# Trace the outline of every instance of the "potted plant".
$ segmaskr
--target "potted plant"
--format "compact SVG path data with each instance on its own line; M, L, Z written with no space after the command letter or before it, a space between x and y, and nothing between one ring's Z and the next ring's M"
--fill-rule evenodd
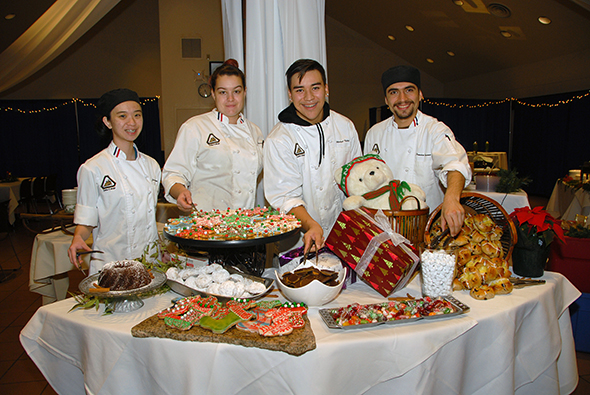
M540 206L532 209L528 207L516 208L510 215L516 226L518 240L514 247L512 255L514 273L527 277L539 277L543 275L544 269L550 252L549 247L555 236L562 242L565 242L563 231L558 222Z

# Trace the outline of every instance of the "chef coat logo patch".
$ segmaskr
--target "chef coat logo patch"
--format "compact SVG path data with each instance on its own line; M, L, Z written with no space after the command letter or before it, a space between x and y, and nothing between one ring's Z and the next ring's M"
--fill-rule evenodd
M114 189L116 187L116 183L109 175L105 175L101 184L101 188L105 191Z
M207 139L207 144L210 146L220 145L220 139L216 137L213 133L210 133Z
M294 151L294 155L298 157L306 155L305 154L305 152L301 146L297 143L295 145Z
M372 148L372 152L377 154L378 155L380 154L380 150L378 145L376 142Z

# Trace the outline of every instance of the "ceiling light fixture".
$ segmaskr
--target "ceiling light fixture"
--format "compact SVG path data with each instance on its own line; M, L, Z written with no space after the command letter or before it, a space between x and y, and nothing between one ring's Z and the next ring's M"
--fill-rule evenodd
M408 25L405 26L405 27L408 31L413 32L414 30L414 28L412 26Z
M394 41L395 39L395 37L393 35L389 35L387 36L389 40Z
M449 56L454 57L455 55L455 53L451 51L448 51L446 52Z
M434 64L434 60L430 58L427 58L426 60L427 62L432 64L433 62Z
M16 15L14 14L7 14L5 17L6 20L10 20L16 17Z
M512 33L508 31L504 30L500 32L501 35L506 38L510 38L512 37Z
M538 21L542 24L547 25L551 23L552 22L550 18L542 16L538 18Z
M461 0L453 0L453 3L458 6L463 6L464 2Z

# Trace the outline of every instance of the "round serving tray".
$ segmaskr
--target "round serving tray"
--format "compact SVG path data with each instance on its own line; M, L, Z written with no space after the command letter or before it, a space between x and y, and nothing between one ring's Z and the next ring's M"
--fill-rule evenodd
M163 233L166 238L171 241L177 243L181 246L184 246L206 250L224 248L238 248L255 246L263 244L268 244L282 240L300 231L300 228L296 228L292 230L281 234L271 236L252 239L232 240L204 240L188 239L172 235L163 230Z
M158 288L164 284L167 279L165 274L157 271L151 271L154 277L150 283L142 287L130 290L120 291L98 292L90 292L89 289L93 287L93 283L98 283L99 272L90 276L81 281L79 285L79 290L84 294L97 297L112 298L116 298L132 296L151 291Z

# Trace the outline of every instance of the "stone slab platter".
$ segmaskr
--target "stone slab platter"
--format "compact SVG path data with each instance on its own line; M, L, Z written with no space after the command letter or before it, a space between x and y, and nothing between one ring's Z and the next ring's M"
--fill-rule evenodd
M183 341L189 341L232 344L247 347L253 347L275 351L284 352L296 356L301 355L316 348L315 338L308 318L304 315L305 327L298 329L294 329L292 333L286 336L264 337L260 335L240 330L234 327L222 334L216 334L209 330L196 326L192 327L190 330L184 331L167 327L161 319L155 315L138 324L131 329L132 336L139 338L146 338L153 337L166 338Z

